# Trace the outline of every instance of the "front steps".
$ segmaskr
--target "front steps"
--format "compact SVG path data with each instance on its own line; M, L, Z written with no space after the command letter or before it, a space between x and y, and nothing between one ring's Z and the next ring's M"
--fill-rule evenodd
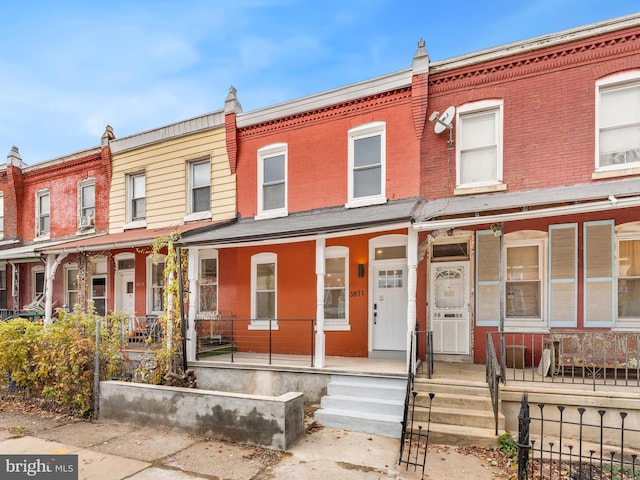
M408 416L408 423L413 426L414 432L421 424L424 433L428 427L430 431L429 438L429 443L463 446L479 445L484 446L496 446L498 437L495 433L495 421L488 387L486 383L470 381L439 379L429 379L424 376L416 376L414 382L414 391L418 392L415 398L415 409L412 413L411 405L413 398L411 400ZM499 408L498 425L498 435L504 433L505 419ZM435 393L432 403L429 424L429 393Z
M327 387L327 394L321 400L321 408L315 412L315 421L327 427L344 429L396 438L400 438L402 431L402 421L407 382L406 378L381 377L349 375L333 375L331 380Z

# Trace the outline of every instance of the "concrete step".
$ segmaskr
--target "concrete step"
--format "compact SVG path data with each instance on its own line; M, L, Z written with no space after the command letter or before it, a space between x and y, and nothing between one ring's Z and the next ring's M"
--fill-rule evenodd
M422 426L422 436L426 433L429 428L429 445L438 444L457 446L476 446L495 447L498 443L498 435L495 434L495 429L480 428L474 427L432 423L428 424L424 422L414 422L414 431L417 432L419 426Z
M341 395L324 396L321 400L321 409L335 409L346 410L364 413L381 414L394 415L402 418L404 407L404 402L397 400L376 399L363 397L357 397Z
M350 410L344 410L335 408L327 409L323 409L315 411L315 421L324 426L380 435L395 438L400 438L402 430L402 414L399 416L395 415L375 414L363 412L363 413Z
M400 401L404 402L406 391L406 379L393 379L349 376L332 379L327 386L327 396L351 396L361 398L376 398Z
M466 410L458 408L433 407L431 411L431 422L449 425L463 426L493 429L495 425L495 419L492 411L472 410L470 409ZM425 422L429 419L429 409L416 408L412 418L416 421ZM504 429L504 416L499 413L498 420L499 431ZM409 417L413 415L410 410Z
M488 395L484 396L459 394L455 393L436 393L431 403L432 403L434 407L443 406L451 408L452 407L463 407L467 408L471 407L477 410L488 410L492 411L492 402ZM419 392L415 398L415 406L428 407L430 403L430 401L428 393ZM413 402L413 398L409 401Z

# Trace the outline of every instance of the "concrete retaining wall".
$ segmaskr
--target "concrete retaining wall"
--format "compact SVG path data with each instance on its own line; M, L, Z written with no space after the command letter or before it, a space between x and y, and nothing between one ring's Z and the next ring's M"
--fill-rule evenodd
M310 372L273 369L249 369L233 365L226 365L216 364L215 368L211 368L211 363L190 362L189 367L195 372L199 388L221 391L276 396L292 391L304 393L304 399L307 404L319 404L322 398L326 394L327 386L331 379L331 373L323 373L317 370Z
M99 420L145 426L157 426L240 443L253 444L275 449L287 450L304 435L304 397L302 393L288 392L278 396L269 396L163 386L114 381L100 382Z

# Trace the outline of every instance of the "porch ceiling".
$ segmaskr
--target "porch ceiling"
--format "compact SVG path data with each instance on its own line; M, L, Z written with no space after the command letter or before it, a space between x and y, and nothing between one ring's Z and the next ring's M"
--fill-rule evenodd
M234 223L229 225L218 227L213 226L205 231L201 230L197 232L185 232L180 243L184 245L207 244L215 243L222 244L241 243L315 235L320 235L388 225L398 226L402 224L408 224L414 218L415 212L421 202L416 198L391 202L381 205L354 208L336 207L291 214L285 217L257 220L253 218L241 219Z

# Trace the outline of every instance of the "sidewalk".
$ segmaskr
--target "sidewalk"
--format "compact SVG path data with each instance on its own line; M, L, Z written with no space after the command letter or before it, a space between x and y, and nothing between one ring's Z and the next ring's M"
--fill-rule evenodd
M217 479L234 480L260 480L283 479L325 480L335 478L343 480L376 479L397 479L412 480L421 478L421 471L406 470L397 465L399 440L378 436L327 428L314 429L288 452L281 452L198 437L182 433L110 423L77 421L61 418L0 412L0 454L78 454L79 479L88 480ZM480 480L501 478L503 472L484 463L478 457L459 453L453 448L429 445L424 478L435 480L466 478Z

